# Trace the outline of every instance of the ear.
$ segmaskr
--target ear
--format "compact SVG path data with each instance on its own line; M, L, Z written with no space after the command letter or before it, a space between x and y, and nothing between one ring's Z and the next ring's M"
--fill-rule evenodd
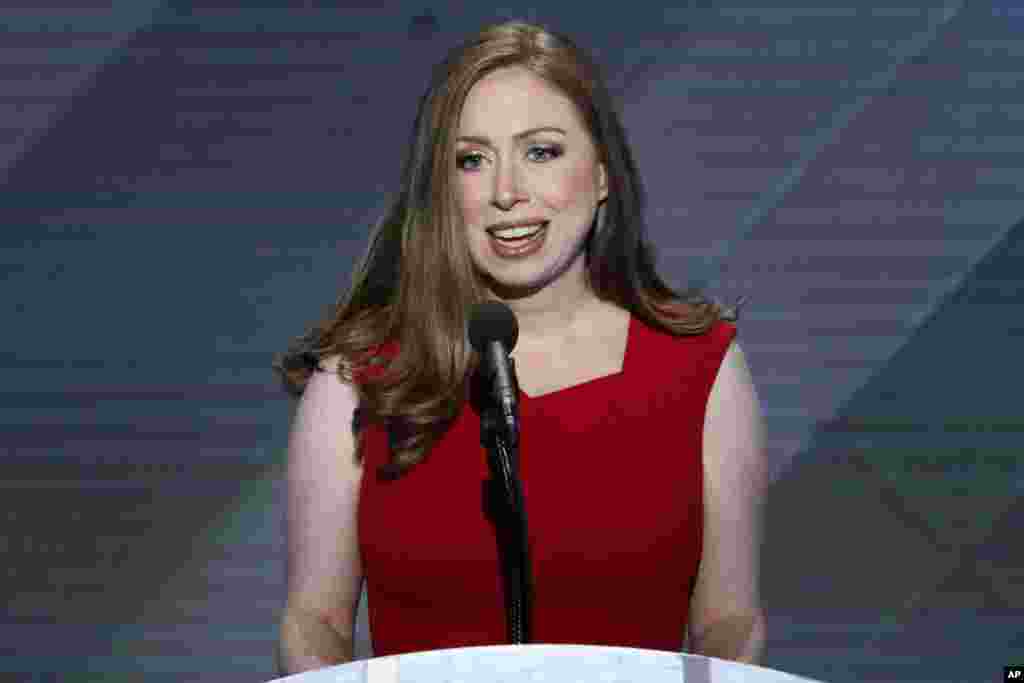
M608 182L607 173L605 165L602 163L598 165L598 186L599 202L607 199L608 193Z

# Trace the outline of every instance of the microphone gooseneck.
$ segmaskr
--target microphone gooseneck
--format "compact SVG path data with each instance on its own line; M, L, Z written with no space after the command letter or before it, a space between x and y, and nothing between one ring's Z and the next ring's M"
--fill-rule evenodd
M490 301L474 307L469 320L468 333L470 344L481 356L479 373L489 399L481 412L481 443L487 451L491 479L485 483L484 506L495 525L504 579L508 636L512 644L529 643L531 638L532 575L528 539L528 523L519 469L518 385L515 374L515 363L508 355L518 340L518 324L514 314L508 306L498 301Z

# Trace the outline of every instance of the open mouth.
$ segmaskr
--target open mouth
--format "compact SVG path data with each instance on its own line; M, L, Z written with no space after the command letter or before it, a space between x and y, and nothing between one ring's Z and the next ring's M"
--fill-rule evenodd
M548 220L538 224L505 229L498 231L489 231L490 236L494 239L504 244L515 245L523 244L537 237L548 225Z
M548 221L537 224L488 232L492 249L496 255L502 258L524 258L540 251L546 240Z

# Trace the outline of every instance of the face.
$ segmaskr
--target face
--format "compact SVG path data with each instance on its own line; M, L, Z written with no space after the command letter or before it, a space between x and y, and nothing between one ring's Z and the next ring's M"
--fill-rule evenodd
M459 122L456 146L455 187L471 256L477 268L495 285L512 290L537 290L574 271L582 275L584 246L599 203L608 197L606 171L572 101L538 77L521 68L507 68L493 72L475 84L469 92ZM536 237L517 238L520 233L501 231L502 226L524 222L544 225Z

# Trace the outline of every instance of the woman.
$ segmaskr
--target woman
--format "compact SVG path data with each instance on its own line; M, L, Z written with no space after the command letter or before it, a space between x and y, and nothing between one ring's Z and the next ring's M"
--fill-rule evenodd
M592 644L688 651L753 663L763 649L764 627L757 589L760 503L765 479L761 422L749 370L719 307L697 295L677 296L657 275L642 224L643 191L618 117L595 65L567 39L530 24L512 22L485 29L440 65L420 105L400 196L377 228L350 290L333 313L279 360L276 367L301 396L289 452L289 588L282 623L281 655L287 673L351 660L356 602L365 576L374 654L507 643L496 542L481 505L481 482L489 476L468 388L479 361L465 335L468 311L488 298L503 301L517 314L521 334L513 353L520 387L521 475L528 514L534 595L532 642Z

